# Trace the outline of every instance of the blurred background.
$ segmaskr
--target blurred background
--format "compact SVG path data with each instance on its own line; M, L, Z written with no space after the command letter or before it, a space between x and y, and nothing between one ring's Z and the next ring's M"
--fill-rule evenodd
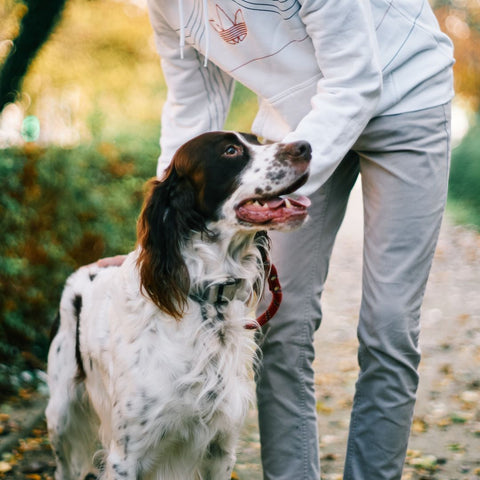
M145 180L154 175L159 149L160 115L166 92L144 0L69 0L54 31L29 68L16 103L9 103L0 115L0 399L17 391L26 382L35 381L35 374L24 376L22 372L37 372L44 368L50 325L54 317L64 279L78 266L105 256L129 251L135 245L135 221L140 208ZM432 2L442 28L455 43L456 97L454 107L454 148L451 173L449 215L454 221L480 229L480 125L478 119L480 104L480 0L440 0ZM0 71L18 33L21 21L31 3L14 0L0 0ZM238 85L226 128L248 131L256 111L256 99L248 90Z

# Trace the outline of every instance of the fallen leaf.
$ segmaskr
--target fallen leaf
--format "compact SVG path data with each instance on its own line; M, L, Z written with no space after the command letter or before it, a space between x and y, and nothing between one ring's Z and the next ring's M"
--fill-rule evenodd
M28 439L24 439L20 440L20 444L19 449L21 452L34 451L39 450L41 447L41 439L35 438L26 438Z
M415 418L413 421L412 427L412 431L416 433L424 433L427 431L428 427L427 422L426 424L425 420L419 418Z
M462 444L458 443L452 443L448 445L448 449L453 452L465 452L465 448Z
M409 464L417 469L421 470L425 470L429 472L433 472L438 468L437 459L434 455L426 455L415 458L410 460Z
M451 375L453 371L452 366L449 364L445 364L440 367L440 372L444 374L445 375Z
M321 460L326 461L334 461L338 459L338 455L334 453L327 453L321 457Z
M475 403L475 404L479 402L480 400L480 392L468 390L466 391L465 391L460 394L460 398L463 402L468 403Z
M20 398L24 400L28 400L31 399L34 393L34 390L30 388L23 388L19 390L18 394Z
M471 315L466 313L465 313L458 315L457 318L459 321L463 323L471 318Z
M480 437L480 422L477 422L473 424L471 431L471 433L477 437Z
M452 420L448 418L443 418L439 420L436 423L437 426L442 429L446 429L448 427L452 424Z
M0 461L0 473L5 473L11 470L12 470L12 466L8 463L4 461Z
M333 409L322 402L317 402L316 407L317 413L320 413L328 415L332 413L333 411Z
M463 424L467 422L468 418L464 415L456 413L452 413L450 416L450 420L455 424Z

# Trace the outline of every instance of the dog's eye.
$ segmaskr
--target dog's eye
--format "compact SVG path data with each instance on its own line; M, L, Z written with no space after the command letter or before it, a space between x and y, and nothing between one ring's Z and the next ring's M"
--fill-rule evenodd
M233 145L229 145L225 148L224 155L225 156L230 156L228 157L236 156L240 154L241 154L241 150L239 146Z

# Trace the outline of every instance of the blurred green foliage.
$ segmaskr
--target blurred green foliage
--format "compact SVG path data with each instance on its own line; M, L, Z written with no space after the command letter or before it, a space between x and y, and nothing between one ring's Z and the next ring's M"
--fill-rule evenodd
M462 141L452 152L452 157L449 186L449 209L453 217L457 222L469 225L480 230L480 118L477 114L476 121Z
M144 182L154 172L158 150L156 135L150 135L150 140L144 138L141 144L126 140L116 144L104 142L70 149L52 148L44 149L30 143L19 149L0 150L0 229L2 236L0 247L0 379L0 391L4 394L11 390L11 381L21 369L41 368L46 357L49 331L57 309L61 291L67 276L78 266L94 261L101 257L130 251L135 246L135 221L141 206Z

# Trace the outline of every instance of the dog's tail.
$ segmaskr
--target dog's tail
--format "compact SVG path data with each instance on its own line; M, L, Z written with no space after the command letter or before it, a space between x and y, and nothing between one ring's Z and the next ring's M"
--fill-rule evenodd
M41 47L45 43L57 22L67 0L27 0L27 4L28 10L21 22L19 36L14 40L13 45L0 73L0 114L7 103L14 102L18 95L21 84L31 62Z

